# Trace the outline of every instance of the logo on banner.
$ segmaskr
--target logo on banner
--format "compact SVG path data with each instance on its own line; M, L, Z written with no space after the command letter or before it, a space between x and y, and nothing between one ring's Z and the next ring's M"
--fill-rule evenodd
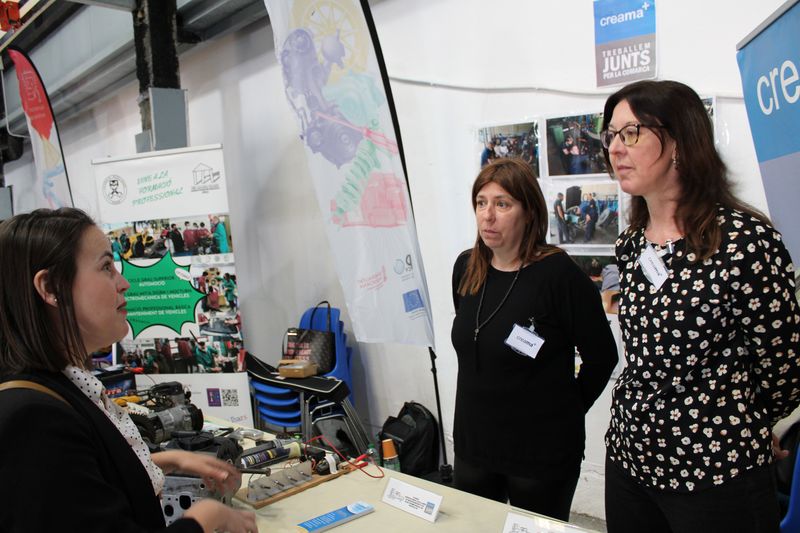
M102 186L102 194L108 203L116 205L120 204L127 198L127 186L123 178L117 175L110 175L104 179Z
M420 293L418 289L412 290L402 294L404 304L405 312L408 313L420 309L424 309L424 304L421 297Z
M655 0L594 0L596 74L598 86L603 86L629 83L637 80L654 78L656 74L656 38Z
M411 254L407 254L404 259L400 258L396 259L394 263L393 269L397 275L401 277L401 280L405 281L413 278L413 265L412 258Z
M203 163L199 163L193 170L192 173L193 181L192 192L206 192L220 189L221 172Z
M648 2L644 2L640 9L633 10L623 13L616 14L600 18L600 26L604 27L607 26L626 22L638 19L644 18L646 10L651 6Z

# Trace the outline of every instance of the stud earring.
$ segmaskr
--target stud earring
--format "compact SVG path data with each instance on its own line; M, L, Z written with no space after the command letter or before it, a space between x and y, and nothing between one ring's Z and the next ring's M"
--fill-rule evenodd
M672 159L673 167L677 169L678 165L678 159L676 154L673 154Z

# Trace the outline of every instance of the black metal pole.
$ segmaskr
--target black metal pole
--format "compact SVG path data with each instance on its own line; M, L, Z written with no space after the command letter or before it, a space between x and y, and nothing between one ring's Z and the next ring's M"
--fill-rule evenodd
M441 480L447 482L452 481L452 466L448 464L443 426L443 421L438 382L438 378L436 366L436 355L432 347L428 347L431 361L431 370L433 377L437 414L439 422L439 438L441 446L441 450L443 463L439 469Z

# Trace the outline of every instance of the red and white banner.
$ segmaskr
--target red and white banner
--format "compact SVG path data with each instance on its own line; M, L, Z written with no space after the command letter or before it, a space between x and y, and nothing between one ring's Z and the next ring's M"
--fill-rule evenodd
M53 208L73 206L73 202L56 123L45 87L35 67L28 56L18 48L9 47L8 52L14 64L19 86L20 99L27 121L36 171L36 182L33 188L34 201L31 203L36 207L44 207ZM30 201L25 204L31 205Z

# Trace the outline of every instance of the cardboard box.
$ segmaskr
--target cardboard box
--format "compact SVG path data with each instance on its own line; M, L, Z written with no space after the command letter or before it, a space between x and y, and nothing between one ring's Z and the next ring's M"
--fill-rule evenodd
M302 378L317 375L318 371L317 365L309 361L292 359L283 359L279 362L278 369L279 375L283 377L296 378Z

